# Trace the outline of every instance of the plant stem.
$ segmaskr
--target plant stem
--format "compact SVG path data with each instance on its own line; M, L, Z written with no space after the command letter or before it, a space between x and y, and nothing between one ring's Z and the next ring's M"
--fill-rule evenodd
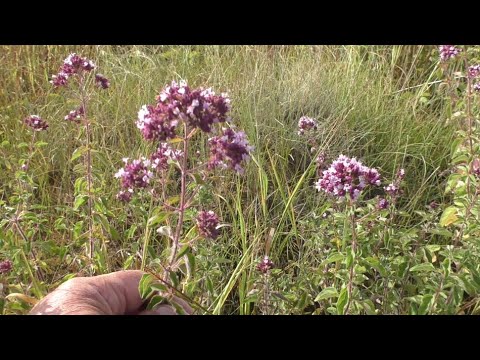
M268 273L264 275L264 305L263 314L265 315L269 315L269 277Z
M23 240L27 243L28 243L28 240L25 234L20 226L19 221L18 223L18 218L15 218L15 224L18 231ZM37 270L38 277L39 277L41 281L44 281L43 275L41 270L39 267ZM33 245L31 251L31 253L34 261L37 263L37 259L35 254L33 250ZM22 251L23 253L23 248Z
M348 289L348 301L345 310L345 314L348 314L351 302L353 289L354 265L355 267L355 254L357 242L356 235L355 207L352 201L351 207L352 215L351 214L352 236L352 253L353 257L351 266L349 274Z
M183 155L181 169L181 190L180 195L179 214L179 218L177 224L176 229L173 240L172 248L172 252L168 268L171 269L178 251L178 246L181 233L183 226L185 208L186 198L186 191L187 169L188 147L188 127L186 123L184 123L184 132L183 151Z
M40 288L36 278L33 273L29 262L24 251L22 246L20 244L20 252L23 259L32 282L35 294L39 299L42 297L42 292ZM22 237L24 241L27 241L25 235L21 229L18 224L17 219L16 219L14 224L18 230Z
M28 205L24 203L19 203L16 212L14 216L14 221L15 227L22 238L27 244L29 242L25 234L21 228L19 222L19 217L22 206L24 209ZM34 145L36 137L36 132L33 132L29 147L29 152L27 160L25 164L26 169L28 170L34 149ZM33 244L32 244L30 252L32 255L33 259L37 264L37 259L33 248ZM42 272L40 268L38 268L37 271L38 276L42 282L44 280ZM23 191L27 190L23 183L20 182L20 187ZM28 261L22 247L21 251L26 262ZM32 277L31 269L29 268L29 271ZM27 264L28 268L29 264Z
M148 221L147 219L147 224L144 237L144 241L142 255L141 270L143 271L145 270L146 260L148 252L148 248L150 235L150 228L148 225ZM151 197L149 210L152 209L153 205L153 197ZM151 210L150 211L148 219L149 217L150 219L151 214Z
M471 77L467 74L467 90L466 107L468 127L468 138L470 154L470 158L474 156L473 148L472 129L473 125L472 124L472 114L471 103L472 81ZM472 168L473 164L472 159L470 159L468 169L466 185L468 198L470 198L471 193L470 186L470 177L472 172ZM468 63L466 58L465 61L465 67L468 73Z
M86 136L86 164L87 192L88 200L87 198L88 214L88 239L89 243L88 248L88 255L91 262L94 254L93 223L93 216L92 189L92 164L90 143L91 131L91 126L90 122L87 117L87 103L86 88L85 75L80 76L81 98L81 104L83 111L83 120L85 124Z

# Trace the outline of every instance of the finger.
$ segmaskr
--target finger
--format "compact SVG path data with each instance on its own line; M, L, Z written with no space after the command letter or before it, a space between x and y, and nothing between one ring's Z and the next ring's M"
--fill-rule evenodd
M132 270L128 271L121 271L86 279L92 284L90 285L97 288L99 294L103 297L105 306L104 310L105 314L122 315L128 313L135 313L142 307L143 301L140 296L138 288L140 280L144 272L136 270Z
M161 305L159 306L153 310L146 310L139 313L138 315L177 315L177 314L174 308L170 305Z
M173 296L172 302L173 301L175 302L182 307L186 314L191 315L193 312L193 310L188 303L184 300L176 296Z

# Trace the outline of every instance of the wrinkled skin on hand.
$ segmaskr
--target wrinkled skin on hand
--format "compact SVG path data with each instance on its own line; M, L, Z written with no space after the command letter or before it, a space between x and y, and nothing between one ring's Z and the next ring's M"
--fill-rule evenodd
M34 306L30 313L32 315L175 315L176 313L172 306L168 305L161 305L152 310L143 310L143 302L140 297L138 287L140 279L144 273L141 271L135 271L120 271L109 274L92 277L80 277L71 279L64 283ZM186 302L180 299L175 297L174 300L177 304L181 305L187 314L191 314L192 310Z

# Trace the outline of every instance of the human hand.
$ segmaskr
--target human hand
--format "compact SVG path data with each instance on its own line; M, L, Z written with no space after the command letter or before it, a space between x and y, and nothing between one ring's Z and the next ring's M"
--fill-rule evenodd
M144 273L141 271L131 270L133 271L121 271L93 277L79 277L68 280L51 293L41 300L30 312L31 315L175 315L176 313L173 307L169 305L160 305L153 310L142 310L143 302L140 297L138 288L140 279ZM173 299L184 309L187 314L191 314L192 310L186 302L176 297Z

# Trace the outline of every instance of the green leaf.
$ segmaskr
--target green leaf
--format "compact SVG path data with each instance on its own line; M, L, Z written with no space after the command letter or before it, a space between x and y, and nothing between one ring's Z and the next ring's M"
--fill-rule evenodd
M189 252L190 248L190 246L188 245L184 245L180 250L177 255L176 260L180 259L183 256L188 252Z
M179 280L176 273L172 271L170 271L169 274L169 276L171 280L174 287L178 287L179 281Z
M440 219L440 225L445 227L450 225L451 224L452 224L458 220L458 218L456 214L457 213L457 209L455 207L451 206L447 208L446 208L443 213Z
M369 299L367 299L361 303L360 304L365 310L368 316L369 315L374 315L378 314L376 312L375 306L371 300Z
M150 286L155 279L151 274L144 274L141 279L139 283L139 292L142 299L145 299L150 295L151 291L151 286Z
M319 301L331 298L335 298L339 296L338 291L333 287L328 287L324 289L317 295L317 296L314 301L318 302Z
M148 227L153 227L159 224L164 222L171 213L172 212L169 212L161 210L155 210L153 215L148 219L147 224Z
M387 276L387 272L385 268L380 262L378 258L371 257L367 257L366 259L365 257L365 261L383 277Z
M38 147L43 147L48 145L48 143L44 141L39 141L35 143L35 146Z
M446 229L441 228L439 229L432 229L427 233L439 235L441 236L452 237L453 235L454 234L450 231Z
M448 277L451 271L451 262L449 258L445 258L443 262L442 261L442 265L444 272L445 279L447 277Z
M73 210L78 210L80 207L81 206L87 202L88 198L88 196L86 195L78 195L75 199Z
M154 290L161 292L165 292L167 291L167 287L164 285L158 282L150 285L150 287L153 291Z
M176 195L176 196L169 197L166 201L167 204L171 206L174 206L172 205L177 204L180 200L180 196Z
M352 248L349 248L347 255L346 266L348 268L350 268L352 264L355 259L355 254Z
M159 295L154 295L148 304L146 310L154 310L156 306L164 302L165 300L165 298L163 296Z
M196 267L195 257L191 252L187 253L187 259L188 261L186 262L188 274L191 276L194 276L195 274L195 265Z
M420 306L418 310L418 315L425 315L427 312L429 306L433 298L433 295L429 294L423 296Z
M303 310L305 308L307 300L307 294L306 292L302 292L302 293L296 304L296 307L301 310Z
M116 241L120 240L120 235L118 231L112 226L111 227L110 223L108 227L110 235L113 240Z
M167 141L169 142L167 143L173 144L178 143L183 141L184 140L180 137L176 137Z
M82 146L76 149L75 149L70 160L73 162L75 160L81 156L86 152L86 147Z
M326 260L322 262L322 266L323 266L330 263L338 261L343 261L344 257L344 255L340 253L334 253L330 255Z
M74 225L73 230L73 237L76 241L79 238L83 228L83 221L79 221Z
M133 238L138 227L136 224L133 224L129 229L126 234L127 238L127 239L131 239Z
M125 261L123 267L124 270L128 270L126 269L130 268L131 264L133 263L134 257L133 255L129 256Z
M259 291L258 289L252 289L243 300L243 303L249 303L253 302L254 303L258 301L258 297ZM271 295L275 296L274 294Z
M342 315L344 315L344 310L349 298L347 288L343 288L340 293L336 306L337 310L337 314Z
M205 184L205 180L204 182L200 174L196 173L193 174L190 174L193 178L196 184L202 185Z
M169 303L173 306L175 310L178 315L186 315L186 313L184 309L179 303L175 302L176 301L172 299Z
M408 271L413 272L431 271L435 271L435 267L430 263L423 263L414 266Z
M426 247L428 251L432 252L432 253L440 250L441 248L441 246L439 245L427 245Z
M82 191L86 190L87 184L87 182L85 178L84 177L80 177L75 180L74 190L75 189L75 194L80 194Z

